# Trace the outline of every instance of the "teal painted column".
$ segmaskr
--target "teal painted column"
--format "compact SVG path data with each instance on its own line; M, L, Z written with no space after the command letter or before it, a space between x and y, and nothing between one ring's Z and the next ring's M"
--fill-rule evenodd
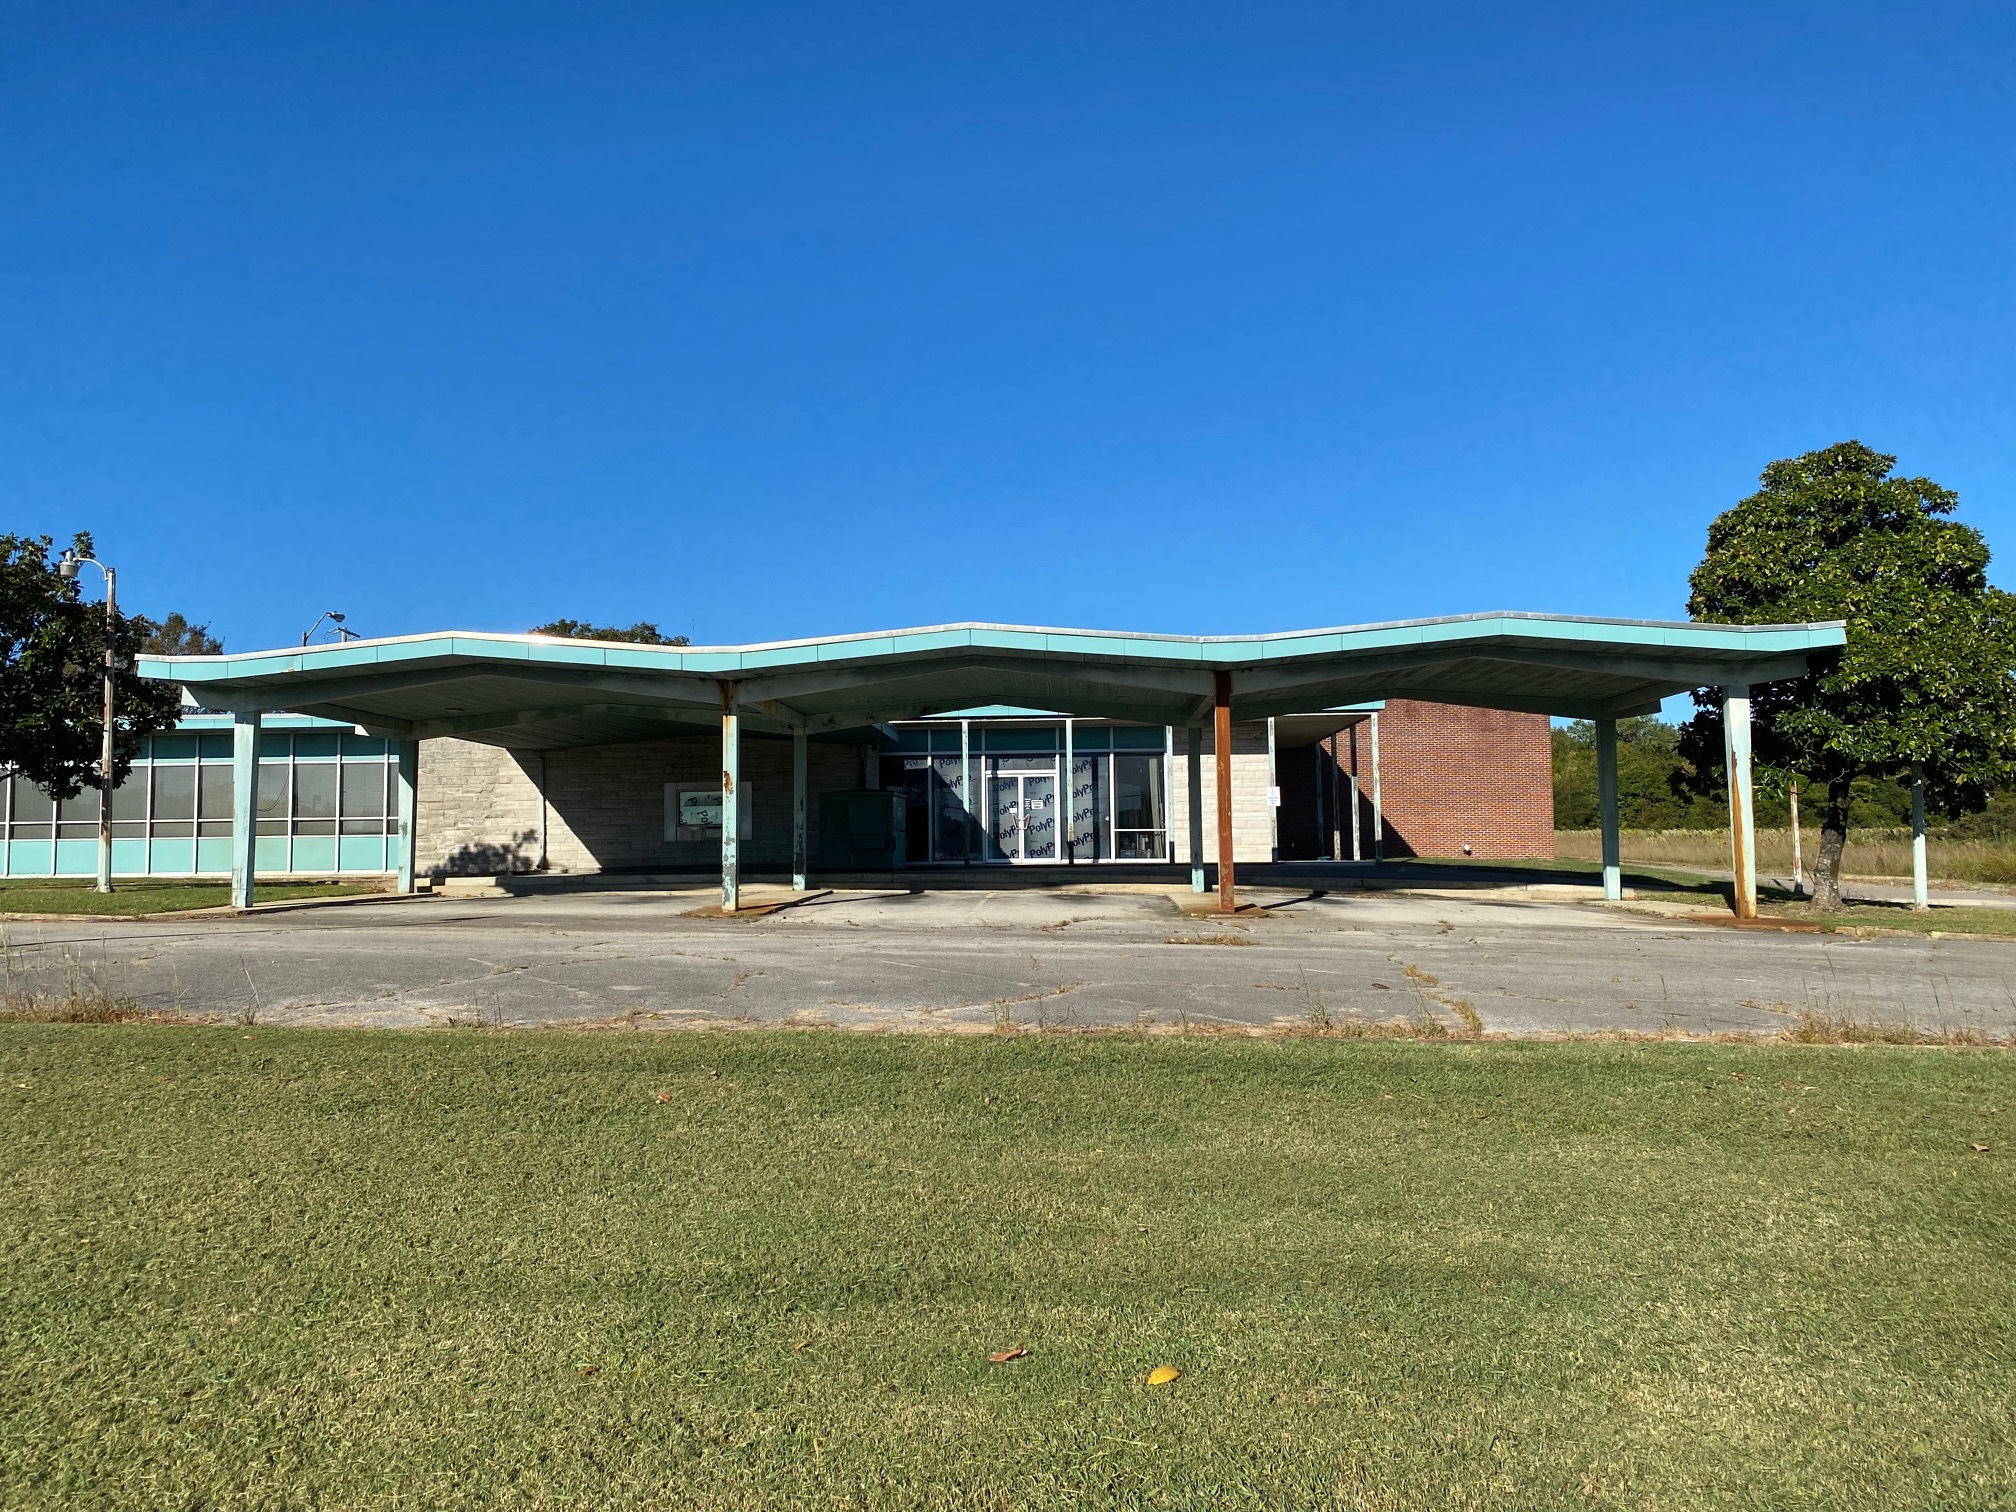
M261 715L256 711L233 711L233 808L231 904L238 908L250 908L254 902L256 863L256 832L258 757Z
M417 843L416 823L419 741L402 739L396 742L396 782L400 852L397 876L397 891L403 894L414 893Z
M1617 749L1617 725L1615 719L1598 719L1594 722L1597 781L1599 794L1603 895L1606 901L1621 901L1621 852L1619 828Z
M809 757L807 732L802 725L792 731L793 753L793 889L802 893L808 890L808 779Z
M739 903L739 692L735 683L723 681L719 684L722 709L721 860L721 906L724 912L736 912Z
M1187 771L1189 856L1191 871L1191 886L1193 893L1201 894L1206 891L1205 869L1203 856L1202 767L1202 726L1193 720L1187 727Z

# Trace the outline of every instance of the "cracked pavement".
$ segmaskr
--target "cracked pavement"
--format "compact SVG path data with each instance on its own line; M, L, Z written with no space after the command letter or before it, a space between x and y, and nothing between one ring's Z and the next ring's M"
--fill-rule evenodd
M10 982L50 989L82 979L154 1010L290 1025L386 1027L632 1023L642 1026L828 1025L858 1029L994 1030L1011 1026L1275 1029L1431 1017L1450 1029L1516 1035L1601 1031L1776 1033L1802 1012L1855 1021L2008 1035L2016 1030L2016 942L1739 931L1576 903L1378 893L1252 892L1260 908L1229 919L1185 912L1186 891L1140 886L1107 892L972 891L823 893L761 917L692 917L711 895L698 891L579 892L478 899L397 899L233 917L129 922L60 919L3 925Z

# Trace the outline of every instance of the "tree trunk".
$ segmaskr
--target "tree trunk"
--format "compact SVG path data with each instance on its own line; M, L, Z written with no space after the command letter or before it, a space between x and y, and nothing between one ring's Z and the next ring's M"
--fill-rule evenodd
M1841 909L1840 868L1847 833L1850 796L1850 778L1838 777L1828 782L1820 845L1813 875L1813 902L1822 912Z

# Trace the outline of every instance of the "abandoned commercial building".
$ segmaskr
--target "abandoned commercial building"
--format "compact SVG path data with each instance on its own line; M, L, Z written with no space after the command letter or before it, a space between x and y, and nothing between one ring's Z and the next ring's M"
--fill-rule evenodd
M901 796L888 855L826 857L835 868L1175 862L1188 817L1173 728L999 709L886 724L867 739L830 737L810 744L808 843L821 856L820 800L830 793L878 789ZM1542 857L1553 855L1550 747L1545 716L1403 702L1232 726L1234 858L1247 862L1415 856ZM719 741L711 733L528 753L447 736L419 742L416 871L437 878L481 873L710 870L719 857ZM261 722L255 819L257 872L278 879L394 874L400 863L394 742L363 729L298 714L278 714ZM232 716L192 711L175 731L151 737L114 798L114 875L201 878L231 873ZM97 864L98 794L90 789L60 804L20 777L0 779L0 876L92 875ZM789 868L792 842L789 738L745 735L741 851L745 869ZM968 763L984 801L975 812L964 799ZM1057 796L1067 762L1071 773L1069 823ZM1202 774L1206 808L1214 801L1215 762Z
M1750 686L1804 673L1810 655L1842 644L1840 624L1756 626L1668 624L1502 613L1247 637L1184 637L969 624L734 647L666 647L454 632L209 657L142 658L139 675L177 681L206 713L156 741L132 788L149 793L144 814L113 805L128 859L212 869L228 845L234 901L249 905L258 873L393 868L403 889L430 872L546 869L668 871L719 868L724 909L735 909L743 868L771 868L802 890L812 874L976 865L1133 866L1186 862L1198 891L1211 871L1229 909L1238 865L1302 860L1344 865L1388 851L1497 857L1551 854L1548 715L1594 719L1605 814L1605 892L1617 894L1614 722L1697 686L1721 688L1730 736L1732 839L1740 907L1751 896L1748 719ZM22 806L26 856L71 871L67 812L48 813L31 798Z

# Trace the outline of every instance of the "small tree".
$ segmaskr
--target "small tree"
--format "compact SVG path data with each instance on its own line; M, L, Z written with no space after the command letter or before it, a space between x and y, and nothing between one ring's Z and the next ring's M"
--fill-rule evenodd
M220 655L224 649L222 640L210 634L208 624L191 624L181 613L171 612L159 624L144 619L136 622L147 627L140 647L144 654L166 656Z
M640 621L627 628L597 627L586 621L570 619L558 619L543 625L532 627L527 633L565 638L673 646L685 646L691 643L685 635L665 636L656 623Z
M51 538L0 535L0 769L20 773L57 800L73 798L84 788L103 785L98 769L102 728L102 678L107 629L103 607L80 601L76 582L61 579L49 557ZM146 736L175 726L180 714L180 691L171 684L138 679L129 674L118 677L114 740L113 785L124 779ZM111 627L112 648L118 665L129 669L152 625L139 617L120 615ZM73 543L80 555L92 553L91 536L80 532Z
M1852 785L1858 776L1891 779L1922 773L1928 802L1953 817L1983 808L1992 789L2016 774L2016 597L1988 585L1989 551L1979 531L1949 519L1958 496L1927 479L1892 477L1896 459L1851 441L1769 465L1760 489L1711 523L1706 553L1691 577L1690 613L1697 621L1740 623L1846 620L1847 645L1798 678L1753 689L1753 751L1761 782L1781 785L1793 775L1826 791L1813 897L1822 909L1840 905L1839 867L1848 829ZM1683 732L1682 750L1699 773L1725 778L1720 688L1696 692L1697 711Z

